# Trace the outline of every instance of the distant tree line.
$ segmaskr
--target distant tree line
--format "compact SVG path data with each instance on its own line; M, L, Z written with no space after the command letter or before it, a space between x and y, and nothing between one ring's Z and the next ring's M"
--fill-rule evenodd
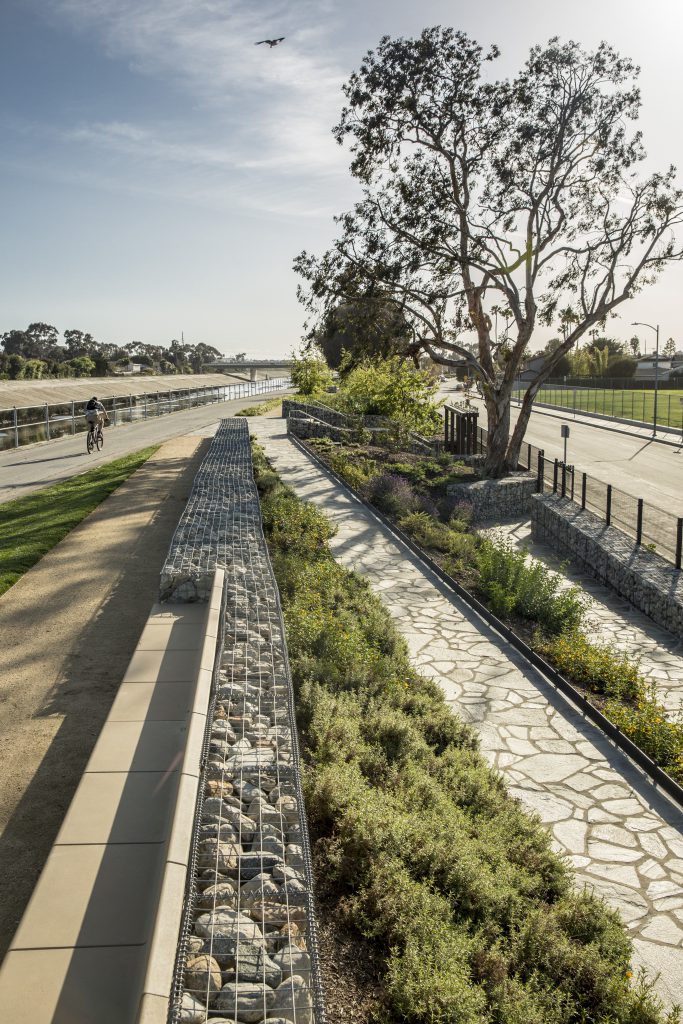
M89 333L74 329L64 330L61 341L57 327L43 323L32 323L24 330L10 330L0 336L0 379L36 379L70 377L101 377L109 375L130 362L139 364L143 373L177 374L182 373L201 373L205 364L218 358L222 355L217 349L204 343L191 344L173 340L166 346L145 344L139 341L132 341L124 345L100 342Z

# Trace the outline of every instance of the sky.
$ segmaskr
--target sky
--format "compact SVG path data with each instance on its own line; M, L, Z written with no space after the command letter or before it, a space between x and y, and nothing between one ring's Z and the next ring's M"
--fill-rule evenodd
M593 47L604 38L641 66L641 123L648 158L645 171L679 165L683 184L683 134L680 130L683 78L680 50L683 8L679 0L520 0L467 4L455 0L223 0L0 0L0 333L38 321L88 331L102 342L168 344L173 337L211 344L226 354L242 351L261 357L286 355L300 343L304 318L291 261L303 249L321 253L335 237L333 216L349 208L360 194L348 171L349 155L330 135L343 103L341 85L383 35L417 35L426 25L451 25L503 50L496 74L514 75L532 46L556 35ZM610 332L626 339L636 332L630 321L660 323L662 340L672 336L683 349L683 265L676 264L653 286L627 304ZM277 48L253 45L258 39L285 35ZM637 330L651 351L650 331Z

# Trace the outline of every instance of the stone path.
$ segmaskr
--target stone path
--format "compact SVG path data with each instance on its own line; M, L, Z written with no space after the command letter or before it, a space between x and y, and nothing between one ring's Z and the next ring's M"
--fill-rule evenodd
M437 679L453 709L479 727L483 753L505 774L511 793L540 815L553 833L556 848L566 854L575 869L578 883L588 884L621 911L634 940L635 961L659 977L656 988L666 1003L683 1002L683 817L609 742L467 607L454 596L358 502L321 471L286 438L281 420L252 419L253 428L281 476L301 497L322 507L339 530L331 545L336 558L365 576L383 599L409 645L414 661L423 673Z
M587 625L594 639L608 643L618 650L640 658L640 668L643 675L655 683L664 706L671 712L683 711L683 642L636 609L627 601L574 565L565 565L549 545L531 539L530 521L525 521L500 525L480 531L505 537L516 549L526 548L532 557L536 558L561 575L568 585L579 586L590 598L592 603L587 616Z

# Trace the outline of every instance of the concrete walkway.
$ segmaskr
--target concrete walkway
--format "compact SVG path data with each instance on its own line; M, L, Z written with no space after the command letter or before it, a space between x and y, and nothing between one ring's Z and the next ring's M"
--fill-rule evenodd
M18 924L119 687L153 602L157 599L159 573L205 449L200 436L190 436L168 442L0 598L0 961Z
M640 670L645 677L656 685L659 698L668 711L675 713L683 710L683 641L655 623L626 600L579 568L565 562L547 544L532 540L530 521L499 525L480 531L506 538L517 549L527 549L533 558L539 560L563 578L567 586L578 586L592 600L586 619L587 630L595 641L607 643L615 649L640 660Z
M252 419L253 428L281 476L302 498L320 505L339 529L330 546L340 562L364 575L382 598L407 641L417 668L439 682L452 709L479 727L483 753L505 775L511 793L539 815L553 832L556 847L574 866L578 883L587 883L621 912L634 940L634 960L659 977L656 988L666 1003L683 1002L683 816L591 725L548 684L513 652L502 639L452 594L360 504L320 470L287 439L282 419Z

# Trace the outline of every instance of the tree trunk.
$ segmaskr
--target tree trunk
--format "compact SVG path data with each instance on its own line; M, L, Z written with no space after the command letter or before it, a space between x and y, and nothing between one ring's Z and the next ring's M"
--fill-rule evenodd
M507 458L508 465L512 468L516 468L519 463L519 456L522 442L526 432L533 405L533 399L530 388L525 394L522 401L518 417L508 449Z
M485 400L488 418L488 433L486 458L484 463L483 472L485 477L496 478L504 476L507 471L507 455L510 430L510 387L505 386L500 390L495 392L491 388L491 393L486 395Z

